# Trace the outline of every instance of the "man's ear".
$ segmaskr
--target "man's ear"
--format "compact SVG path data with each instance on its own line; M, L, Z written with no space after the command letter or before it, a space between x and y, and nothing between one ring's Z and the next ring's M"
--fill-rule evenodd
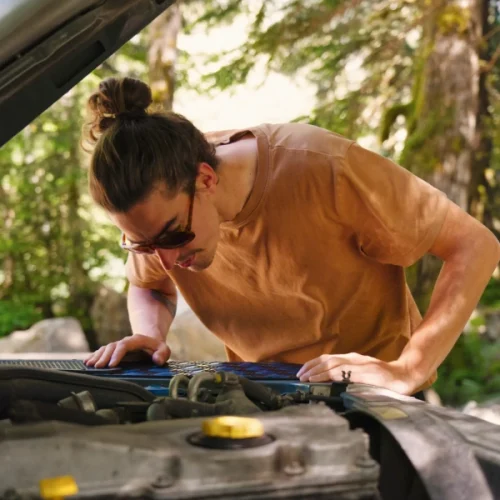
M215 192L216 186L218 182L218 175L208 163L202 162L198 164L198 172L196 180L196 191L202 193L208 193L212 194Z

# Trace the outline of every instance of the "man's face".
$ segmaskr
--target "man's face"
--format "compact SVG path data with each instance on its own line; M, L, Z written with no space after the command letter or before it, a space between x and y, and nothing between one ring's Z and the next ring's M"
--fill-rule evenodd
M196 193L193 201L191 230L195 235L195 239L183 246L175 249L157 248L153 242L160 241L170 231L175 231L186 228L189 216L190 196L186 193L182 192L173 197L169 197L165 189L159 188L153 191L146 200L137 204L126 213L114 213L110 214L113 223L122 230L128 242L133 244L152 243L155 253L162 263L165 270L170 270L176 265L196 271L200 271L208 267L213 260L217 246L219 234L217 212L211 201L211 194L203 190Z

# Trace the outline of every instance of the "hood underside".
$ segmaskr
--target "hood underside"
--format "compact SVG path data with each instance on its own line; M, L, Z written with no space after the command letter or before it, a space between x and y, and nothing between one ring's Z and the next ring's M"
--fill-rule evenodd
M171 5L172 0L5 0L0 3L0 117L0 147L4 144L81 80Z

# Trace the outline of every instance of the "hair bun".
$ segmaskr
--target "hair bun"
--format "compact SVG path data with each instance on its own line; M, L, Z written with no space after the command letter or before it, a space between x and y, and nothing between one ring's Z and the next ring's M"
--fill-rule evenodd
M100 82L98 90L91 95L88 100L88 108L90 115L90 121L87 125L87 137L90 142L96 142L101 134L114 123L118 115L139 117L147 114L147 110L152 103L152 95L150 87L145 83L139 80L132 78L126 77L121 79L113 78L109 78Z

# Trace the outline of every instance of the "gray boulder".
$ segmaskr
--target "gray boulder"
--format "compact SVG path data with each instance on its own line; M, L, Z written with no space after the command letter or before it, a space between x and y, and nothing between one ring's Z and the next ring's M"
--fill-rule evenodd
M500 340L500 311L492 311L485 314L485 332L488 339L493 342Z
M465 405L462 411L466 414L471 415L495 424L500 425L500 399L497 398L480 404L475 401L471 401Z
M222 361L226 360L226 356L224 346L220 340L204 326L190 308L184 312L177 315L170 329L167 342L172 352L171 359L176 360L187 360Z
M119 340L127 336L132 334L130 323L128 318L127 307L127 300L126 295L117 292L107 287L101 287L92 305L90 313L91 318L96 337L96 343L100 346Z
M36 352L46 353L51 352L89 352L89 347L86 338L79 321L74 318L68 317L60 318L46 319L34 324L30 329L23 331L16 331L4 338L0 339L0 353L13 353Z

